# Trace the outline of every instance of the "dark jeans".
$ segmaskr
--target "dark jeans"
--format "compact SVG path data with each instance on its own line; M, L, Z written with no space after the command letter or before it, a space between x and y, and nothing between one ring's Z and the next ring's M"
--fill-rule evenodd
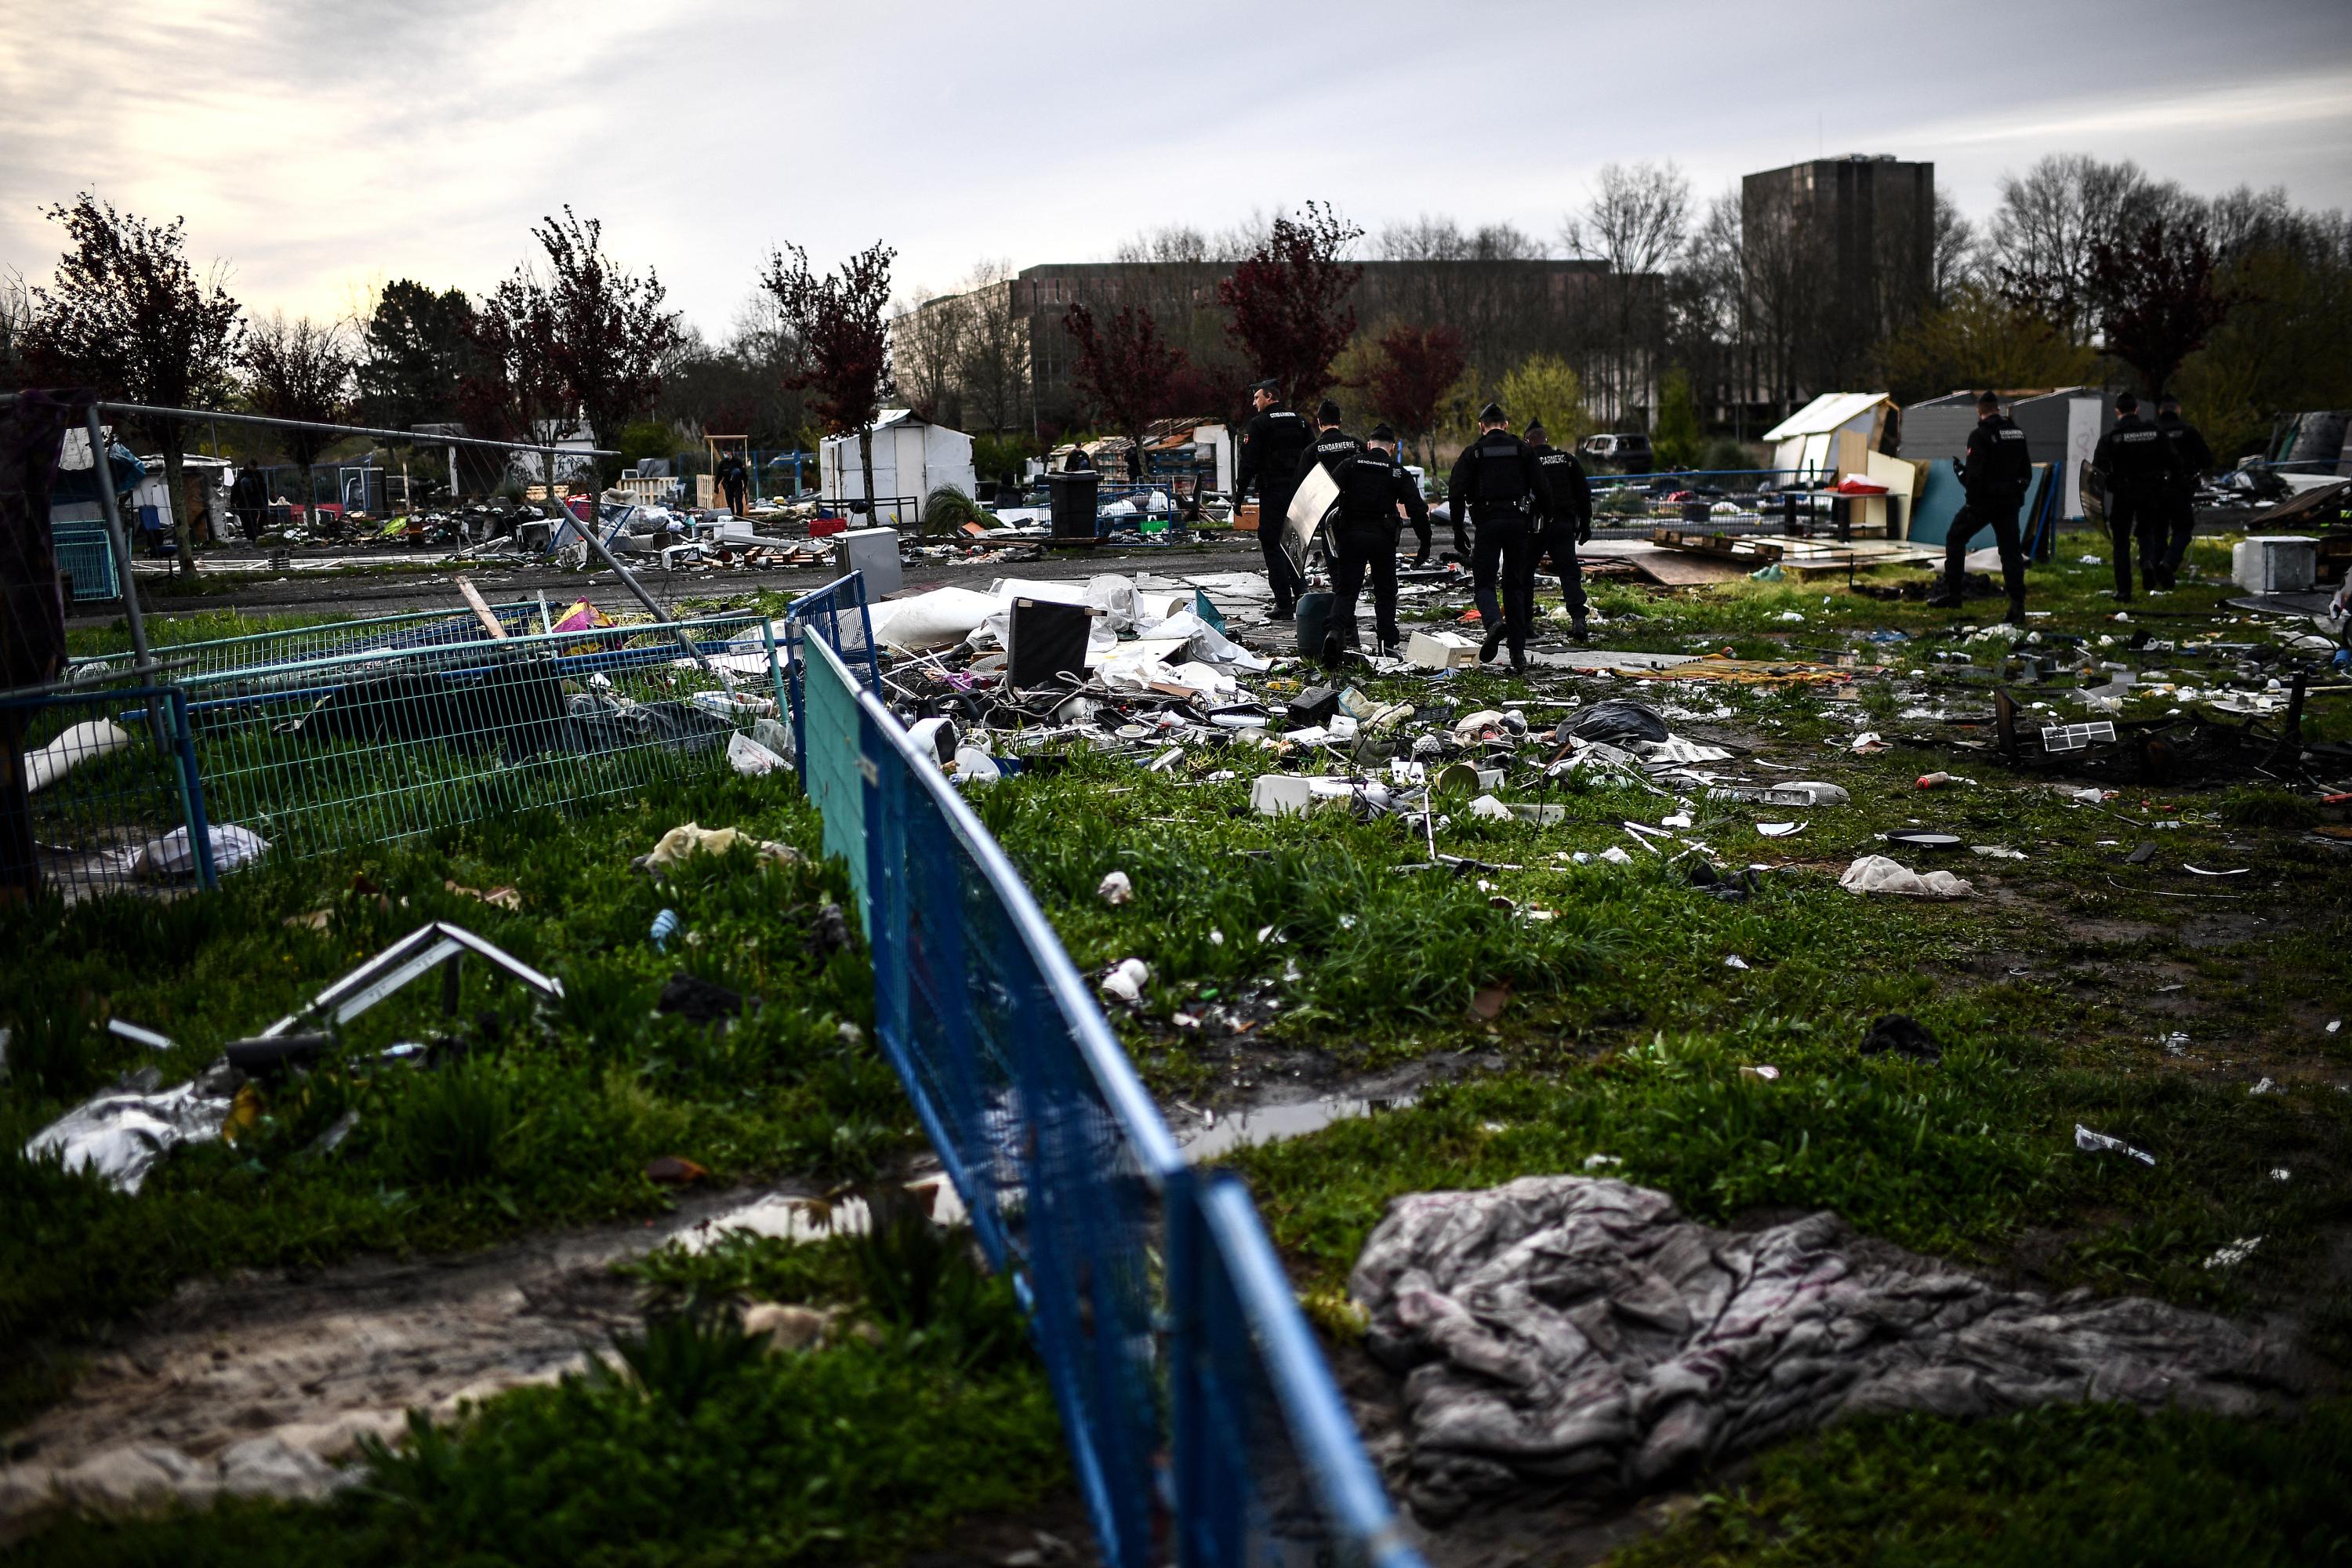
M2168 585L2183 563L2193 535L2195 518L2191 493L2184 491L2167 492L2160 504L2160 511L2169 533L2161 560L2163 581Z
M1297 570L1282 548L1281 541L1291 495L1288 491L1271 495L1261 492L1258 536L1276 612L1286 612L1292 608L1301 586Z
M1530 521L1524 514L1507 513L1498 517L1476 519L1472 555L1474 591L1484 628L1490 633L1499 625L1507 625L1507 645L1515 651L1522 651L1534 619L1537 539Z
M2158 583L2158 571L2164 561L2166 521L2160 494L2111 489L2107 500L2107 521L2112 543L2116 593L2126 597L2131 594L2130 555L2135 539L2139 546L2143 584L2152 589Z
M1555 571L1561 580L1564 603L1573 616L1580 619L1586 616L1589 603L1582 577L1576 542L1577 527L1573 521L1553 521L1546 526L1543 536L1543 548L1550 556Z
M746 487L741 482L728 482L723 487L725 500L730 511L736 519L745 516L745 502Z
M1325 647L1353 650L1360 646L1357 620L1357 605L1368 573L1372 585L1377 636L1383 647L1402 641L1397 619L1397 531L1381 522L1342 521L1334 524L1330 533L1332 604Z
M1990 526L1999 550L2006 594L2013 605L2024 602L2026 568L2018 514L2020 502L2003 497L1970 498L1953 518L1947 539L1945 578L1947 592L1956 601L1962 598L1968 542L1982 527Z

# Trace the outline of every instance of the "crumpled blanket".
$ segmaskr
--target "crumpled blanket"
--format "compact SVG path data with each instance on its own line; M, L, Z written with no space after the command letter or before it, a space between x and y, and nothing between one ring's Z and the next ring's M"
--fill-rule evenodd
M1481 1499L1532 1486L1598 1498L1643 1492L1698 1468L1853 1413L1918 1410L1972 1417L2059 1401L2107 1400L2242 1414L2274 1404L2298 1383L2291 1347L2221 1319L2147 1300L2007 1291L1943 1263L1856 1236L1828 1212L1745 1234L1685 1221L1666 1195L1613 1179L1527 1177L1487 1191L1417 1194L1396 1200L1367 1242L1349 1285L1369 1315L1368 1349L1403 1376L1408 1448L1402 1490L1419 1514L1441 1523Z

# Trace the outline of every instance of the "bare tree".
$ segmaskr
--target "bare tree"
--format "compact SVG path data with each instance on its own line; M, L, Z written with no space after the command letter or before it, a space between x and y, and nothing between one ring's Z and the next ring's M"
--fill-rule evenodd
M12 271L0 276L0 390L16 390L26 385L29 378L28 344L26 338L32 321L32 298L21 276Z
M2135 163L2105 163L2083 154L2051 154L2041 159L2023 177L2004 176L1990 234L1996 274L2011 300L2053 323L2077 342L2088 342L2095 326L2096 300L2092 278L2095 246L2115 243L2181 197L2177 186L2155 184Z
M70 242L49 289L32 289L33 319L24 340L36 374L63 384L81 384L131 403L185 407L216 400L226 390L242 331L240 306L226 293L220 268L202 282L184 255L184 218L155 226L82 193L71 206L52 206L47 215L65 226ZM182 421L163 416L143 425L162 452L174 515L179 569L193 574L194 565L183 487L185 431Z
M1014 310L1012 296L1013 271L1009 260L980 263L967 281L965 298L970 303L957 377L971 423L1000 433L1022 425L1022 400L1029 384L1031 353L1028 321Z
M1635 395L1648 384L1665 330L1664 294L1657 277L1680 257L1687 243L1691 211L1689 181L1670 160L1663 164L1606 165L1601 170L1599 186L1584 214L1566 219L1561 237L1570 254L1607 262L1611 277L1606 284L1605 330L1610 371L1608 395L1613 418L1622 422L1634 404L1650 400Z
M1984 242L1974 225L1959 209L1948 192L1936 192L1930 281L1930 306L1939 309L1950 305L1960 287L1983 280L1987 268Z
M802 362L787 383L811 394L811 405L829 434L858 434L865 496L869 510L875 503L871 434L891 372L889 341L884 313L890 293L889 276L896 251L879 242L850 258L838 273L814 275L803 248L787 245L792 260L786 265L784 249L772 252L760 286L774 298L802 352Z
M953 405L971 308L966 294L931 297L916 305L895 308L889 326L890 355L899 395L922 417L945 424L960 424L961 410Z
M337 326L320 326L305 317L289 323L281 313L275 312L248 333L241 357L247 375L246 396L254 412L271 417L316 423L338 423L349 416L354 363ZM305 474L302 493L306 519L317 506L314 471L317 458L337 437L316 430L278 431L278 441Z

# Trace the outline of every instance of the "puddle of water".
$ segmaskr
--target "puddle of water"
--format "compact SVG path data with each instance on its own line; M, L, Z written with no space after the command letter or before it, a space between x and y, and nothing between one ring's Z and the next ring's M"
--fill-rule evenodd
M1214 1115L1213 1121L1202 1121L1199 1113L1190 1113L1190 1123L1175 1130L1180 1147L1190 1163L1200 1164L1214 1161L1237 1147L1277 1142L1318 1131L1338 1121L1412 1105L1415 1097L1409 1093L1385 1097L1335 1095L1296 1103Z

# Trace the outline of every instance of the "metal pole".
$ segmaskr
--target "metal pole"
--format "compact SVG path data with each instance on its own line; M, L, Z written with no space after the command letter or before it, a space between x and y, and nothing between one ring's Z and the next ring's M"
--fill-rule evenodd
M603 540L595 505L592 498L590 516L582 530L588 545L658 623L668 627L686 653L721 682L731 698L738 694L730 673L724 667L714 665L640 584L614 556Z
M132 571L132 560L117 505L105 438L100 426L96 405L86 409L86 429L91 445L93 474L99 491L101 510L121 574L121 589L135 657L135 668L143 680L151 677L155 667L151 655Z

